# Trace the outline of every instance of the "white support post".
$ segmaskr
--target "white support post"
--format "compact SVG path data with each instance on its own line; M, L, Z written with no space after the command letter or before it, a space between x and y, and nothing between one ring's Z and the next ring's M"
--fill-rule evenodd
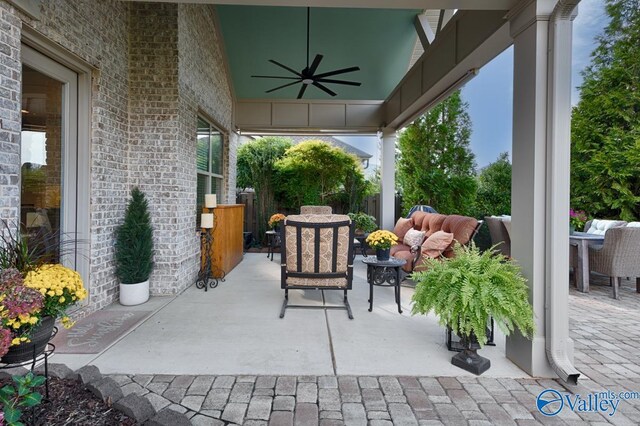
M555 352L565 355L572 353L572 345L568 335L568 248L569 172L570 75L571 71L570 62L571 28L554 36L569 38L563 41L570 49L559 52L553 51L557 45L549 35L549 18L556 2L537 0L511 19L511 31L514 38L513 154L512 198L512 255L519 263L530 287L530 301L533 305L536 327L536 332L531 342L517 333L507 339L506 356L531 375L541 377L556 377L558 363L553 361L549 349L554 335ZM560 306L565 315L553 314L550 305ZM571 365L570 356L564 359L566 367ZM558 60L560 55L566 55L566 59Z
M381 215L379 224L381 229L392 230L395 224L395 163L396 141L396 131L385 131L382 138L381 175L381 204L380 209Z

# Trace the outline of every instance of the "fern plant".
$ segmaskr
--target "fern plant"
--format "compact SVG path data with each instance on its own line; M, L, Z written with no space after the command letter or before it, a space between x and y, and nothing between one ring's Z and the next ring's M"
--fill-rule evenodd
M147 281L153 268L153 231L147 201L144 194L135 186L131 193L132 197L126 208L124 222L116 230L115 252L116 274L122 284L132 284Z
M417 283L413 301L412 314L427 314L433 311L438 317L441 325L449 325L458 336L465 337L475 336L482 347L487 341L486 329L489 319L493 317L497 325L505 335L509 335L517 327L525 337L531 338L535 328L532 308L528 300L528 288L518 266L512 261L501 255L494 254L492 249L482 252L473 244L464 247L456 244L454 257L442 260L425 258L425 270L413 274L413 280Z

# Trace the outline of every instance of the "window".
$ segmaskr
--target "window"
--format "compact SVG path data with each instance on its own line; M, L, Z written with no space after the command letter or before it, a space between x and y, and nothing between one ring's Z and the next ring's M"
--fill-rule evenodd
M221 202L223 198L223 134L208 121L202 117L198 117L197 142L197 212L201 213L204 202L204 194L210 193L217 194L218 201Z

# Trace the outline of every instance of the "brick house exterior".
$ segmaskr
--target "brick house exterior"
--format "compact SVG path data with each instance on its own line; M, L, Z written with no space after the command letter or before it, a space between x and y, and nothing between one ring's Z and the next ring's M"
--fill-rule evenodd
M222 203L235 203L235 171L237 136L233 131L233 99L222 50L216 31L216 20L214 8L207 5L125 2L114 0L45 0L39 3L37 17L20 8L21 1L0 0L0 207L0 218L15 222L20 216L20 176L22 51L25 33L37 34L90 68L89 140L78 139L78 144L88 144L89 154L88 212L89 230L88 242L89 282L85 283L91 297L84 311L95 311L117 300L118 282L114 275L114 229L121 222L131 187L138 186L147 194L155 232L155 268L150 280L152 294L176 294L195 281L199 259L199 237L196 231L196 141L197 118L200 114L213 122L224 134L224 187Z

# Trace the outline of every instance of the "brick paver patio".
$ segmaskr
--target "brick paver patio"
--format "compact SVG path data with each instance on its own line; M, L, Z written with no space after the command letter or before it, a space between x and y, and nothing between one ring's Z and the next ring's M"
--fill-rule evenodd
M589 294L579 293L572 289L570 299L571 332L575 343L575 364L583 374L578 387L566 387L556 380L473 377L435 377L271 376L211 376L113 375L126 394L135 392L148 397L157 410L167 407L186 414L195 425L243 424L248 425L456 425L532 425L544 424L563 425L600 424L635 425L640 423L640 400L629 400L621 402L614 417L599 413L578 413L564 408L556 417L545 417L536 409L536 398L541 391L548 388L582 394L603 390L622 391L640 391L640 361L636 349L640 347L640 294L635 294L635 282L624 281L620 300L612 300L610 287L593 285ZM594 283L606 282L595 278Z

